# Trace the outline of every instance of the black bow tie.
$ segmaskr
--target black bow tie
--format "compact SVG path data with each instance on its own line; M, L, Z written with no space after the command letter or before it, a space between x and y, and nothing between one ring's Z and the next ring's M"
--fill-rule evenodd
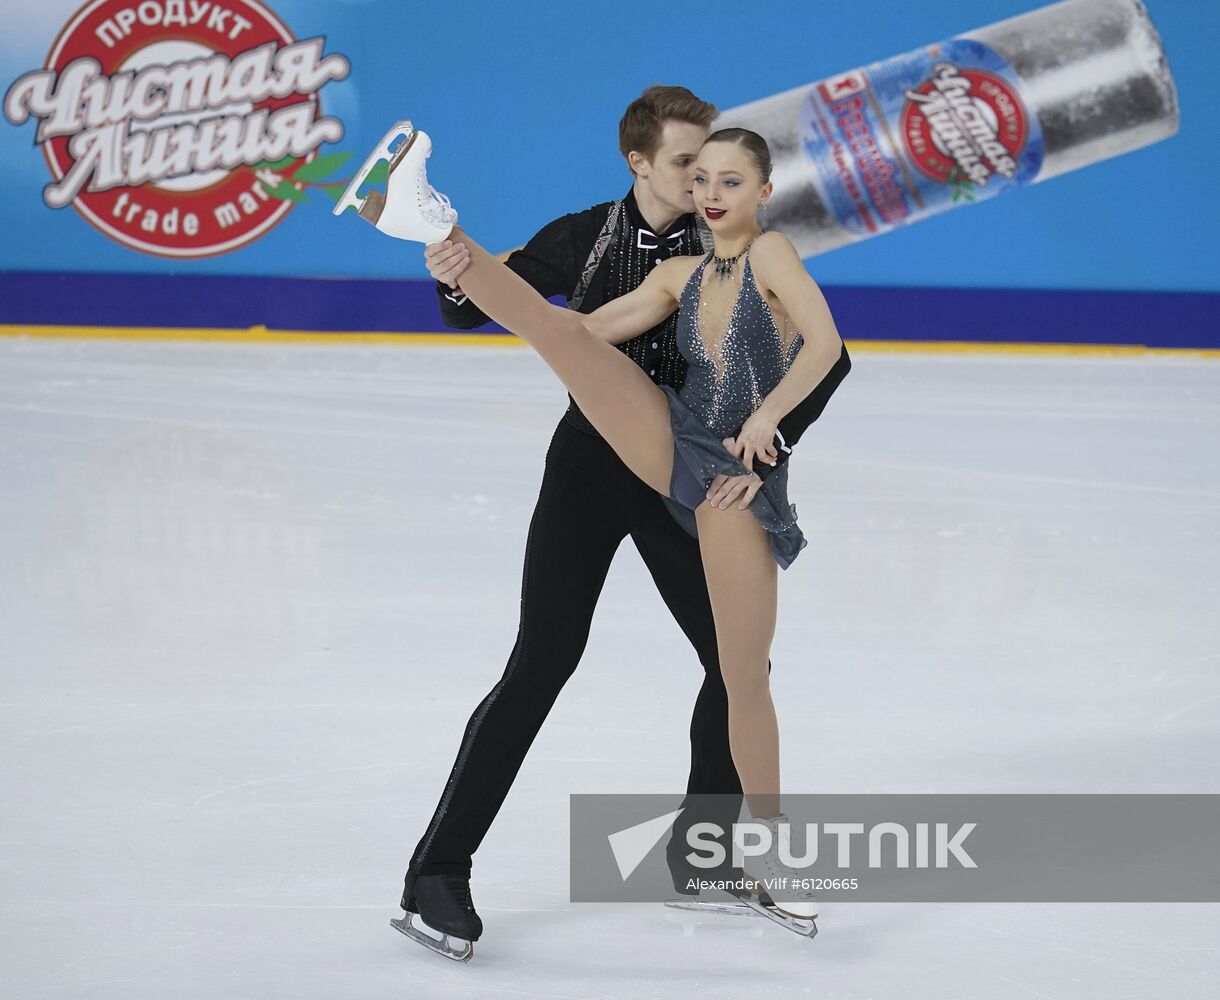
M663 237L642 228L637 231L637 249L655 249L659 247L659 240L663 238L668 241L671 250L677 247L681 242L684 236L684 230L679 230ZM647 242L646 238L650 238L653 242Z

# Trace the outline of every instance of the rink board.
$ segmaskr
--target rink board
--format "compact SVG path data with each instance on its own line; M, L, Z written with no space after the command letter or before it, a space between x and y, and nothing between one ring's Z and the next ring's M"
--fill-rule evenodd
M442 334L446 340L501 343L503 330L492 323L470 333L448 329L441 320L434 283L418 280L292 278L263 276L166 275L103 273L4 272L0 273L0 329L11 334L211 339L275 338L341 334L365 337ZM1220 294L1210 293L834 285L823 289L842 335L851 342L888 342L894 345L969 344L1095 345L1109 348L1220 349Z

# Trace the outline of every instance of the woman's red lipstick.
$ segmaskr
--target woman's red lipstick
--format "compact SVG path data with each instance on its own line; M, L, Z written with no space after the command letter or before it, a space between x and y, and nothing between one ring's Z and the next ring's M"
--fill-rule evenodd
M723 217L727 210L708 207L705 207L705 216L710 220L717 220Z

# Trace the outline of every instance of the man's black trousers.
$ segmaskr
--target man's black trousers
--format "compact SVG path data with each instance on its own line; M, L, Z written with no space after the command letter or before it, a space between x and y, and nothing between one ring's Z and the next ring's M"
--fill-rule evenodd
M596 605L615 552L623 538L631 536L669 610L693 646L704 669L704 680L690 721L691 765L687 794L741 795L741 785L730 754L726 695L718 664L714 625L698 543L676 523L657 494L635 477L603 439L578 429L565 419L559 423L547 454L545 472L526 547L519 632L504 674L471 715L441 800L411 859L410 871L419 874L455 873L469 877L472 857L488 831L552 705L583 654Z

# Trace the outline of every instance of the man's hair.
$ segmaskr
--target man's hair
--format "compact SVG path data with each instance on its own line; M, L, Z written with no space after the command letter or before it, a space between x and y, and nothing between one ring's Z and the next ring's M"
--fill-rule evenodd
M685 87L652 85L628 106L619 123L619 148L625 159L632 150L651 160L660 143L662 129L668 120L692 124L707 129L718 112L714 105L700 99Z

